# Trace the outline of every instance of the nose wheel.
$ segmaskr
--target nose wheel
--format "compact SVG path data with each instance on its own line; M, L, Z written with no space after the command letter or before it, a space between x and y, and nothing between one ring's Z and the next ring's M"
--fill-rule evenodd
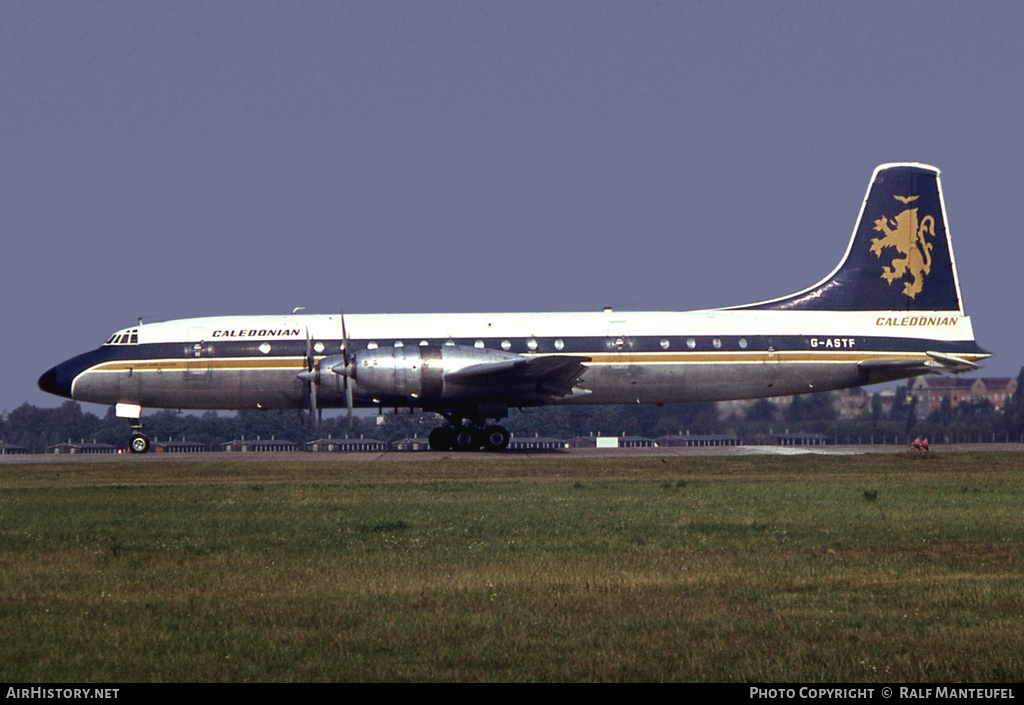
M149 438L143 431L143 427L140 418L133 418L129 420L131 431L131 439L129 449L132 454L143 454L148 452L151 446Z
M150 448L150 441L146 435L139 432L133 432L130 444L130 451L134 454L143 454L148 452Z

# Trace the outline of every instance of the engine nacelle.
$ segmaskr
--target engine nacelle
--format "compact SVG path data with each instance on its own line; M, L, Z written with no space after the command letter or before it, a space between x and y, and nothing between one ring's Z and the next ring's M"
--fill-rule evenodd
M480 390L445 383L444 374L480 364L519 359L517 354L465 346L445 345L441 346L411 346L357 351L354 355L351 373L359 393L394 399L416 400L418 404L474 398Z

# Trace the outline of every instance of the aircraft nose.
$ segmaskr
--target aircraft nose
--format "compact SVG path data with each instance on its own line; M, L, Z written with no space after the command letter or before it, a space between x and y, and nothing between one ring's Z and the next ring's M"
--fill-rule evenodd
M41 390L59 396L70 398L71 394L70 385L66 384L62 384L59 380L57 367L53 367L42 375L38 381L38 385Z

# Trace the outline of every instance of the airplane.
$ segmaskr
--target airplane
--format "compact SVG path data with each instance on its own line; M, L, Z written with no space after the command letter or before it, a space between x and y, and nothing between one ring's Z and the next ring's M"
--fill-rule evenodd
M978 362L992 355L976 344L969 316L965 316L937 168L922 163L883 164L874 171L847 250L839 265L820 282L793 294L749 305L687 312L622 312L611 309L587 312L423 314L300 314L193 318L141 324L117 331L98 348L56 365L39 378L40 389L69 399L110 405L132 425L131 452L146 453L150 444L141 425L141 408L306 410L315 423L322 408L347 408L350 421L354 407L398 407L437 412L447 421L429 434L429 446L436 451L502 450L509 444L510 432L498 423L511 409L558 404L656 404L762 398L850 388L941 372L958 373L979 368Z

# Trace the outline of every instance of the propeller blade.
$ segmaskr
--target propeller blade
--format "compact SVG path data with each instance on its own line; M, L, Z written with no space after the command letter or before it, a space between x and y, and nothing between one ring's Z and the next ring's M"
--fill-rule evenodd
M313 345L312 340L308 326L306 328L306 363L307 371L298 376L305 380L308 386L308 391L307 395L309 403L310 422L314 428L318 428L319 412L317 396L317 389L319 385L319 369L315 364Z
M342 339L343 337L342 349L344 360L347 367L349 363L349 341L345 324L343 309L340 313L340 318L342 330Z
M343 341L342 346L344 365L344 371L342 372L348 418L349 428L351 431L353 427L353 392L350 378L354 371L351 364L349 343L343 309L340 314ZM338 373L336 366L333 370Z
M310 421L314 429L318 428L319 417L319 413L317 397L317 384L311 381L310 386L309 402L310 404Z
M346 379L346 385L345 390L347 411L348 415L349 430L353 430L353 399L352 388L347 383L347 376Z

